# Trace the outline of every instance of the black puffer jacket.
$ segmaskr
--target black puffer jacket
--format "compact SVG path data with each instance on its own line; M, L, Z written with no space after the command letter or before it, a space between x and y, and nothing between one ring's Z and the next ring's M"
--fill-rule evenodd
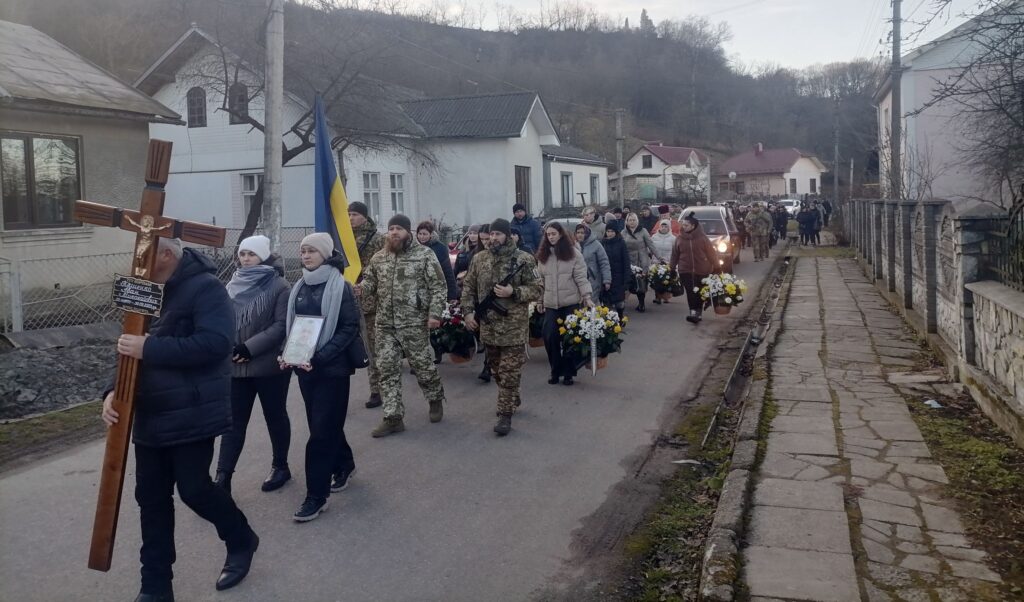
M231 428L230 390L231 386L231 354L234 337L234 313L231 301L223 285L215 276L216 267L209 259L191 249L185 249L178 267L165 286L162 314L152 324L144 347L138 387L133 439L137 445L166 447L217 437Z
M626 290L631 273L631 266L630 255L625 242L620 234L611 239L605 238L600 241L604 247L609 261L612 278L612 284L610 289L601 295L602 301L613 304L622 303L625 299Z
M350 376L356 371L348 360L347 347L359 333L360 323L360 315L359 306L353 289L349 283L345 282L345 290L334 334L330 340L312 356L310 363L314 369L309 373L312 377L323 376L332 378ZM301 279L295 286L300 287L296 297L294 310L297 315L322 316L322 301L326 283L312 286L304 284ZM344 261L339 255L335 255L326 262L343 273ZM301 375L306 373L299 369L295 371Z
M459 295L456 284L455 274L452 267L448 246L439 240L435 232L431 237L430 241L425 245L433 251L437 257L443 273L446 285L447 293L447 300L459 299Z

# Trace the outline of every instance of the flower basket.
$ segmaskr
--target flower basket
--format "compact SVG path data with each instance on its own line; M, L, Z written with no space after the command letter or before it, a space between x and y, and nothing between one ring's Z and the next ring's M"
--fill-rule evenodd
M539 337L530 337L528 343L531 348L538 348L544 346L544 342L543 338Z
M666 294L671 295L673 288L681 287L677 273L666 264L656 264L650 266L647 275L648 282L652 290L659 296Z
M737 278L732 274L712 274L702 279L702 286L696 289L705 302L710 302L714 307L716 314L724 315L729 313L734 305L738 305L744 301L747 287L744 281Z
M596 319L591 318L591 310L580 309L558 321L559 333L562 338L563 348L574 353L579 358L589 358L591 349L591 339L596 340L598 359L621 350L622 338L628 319L605 306L598 306L594 312Z
M608 365L608 356L600 357L599 355L596 362L596 366L598 370L606 368Z
M465 325L464 318L458 302L451 302L442 313L440 327L430 332L430 344L436 352L449 354L453 363L464 363L472 358L476 349L476 343L474 335Z
M631 272L631 276L628 283L627 289L630 294L638 294L644 280L647 277L643 269L639 266L635 265L630 265Z

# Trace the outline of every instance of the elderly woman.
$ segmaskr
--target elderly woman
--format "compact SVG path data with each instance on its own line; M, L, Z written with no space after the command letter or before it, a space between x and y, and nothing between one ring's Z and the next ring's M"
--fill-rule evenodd
M633 212L625 220L625 228L621 234L629 251L632 264L640 267L646 272L650 266L652 255L659 263L667 260L659 255L648 231L641 227L639 219ZM647 290L647 281L641 281L637 292L638 304L637 311L643 313L645 309L645 301Z
M656 254L662 258L671 257L676 237L671 231L671 221L668 219L662 219L659 223L657 229L652 236L652 241L656 250ZM656 297L654 301L655 305L663 302ZM666 304L669 299L665 299Z

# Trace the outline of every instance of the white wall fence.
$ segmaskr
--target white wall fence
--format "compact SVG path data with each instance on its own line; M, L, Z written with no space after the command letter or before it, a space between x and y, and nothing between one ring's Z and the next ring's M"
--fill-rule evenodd
M1024 447L1024 285L1005 269L1009 261L1020 262L1020 252L1007 248L1007 240L1018 240L1007 213L992 207L959 214L951 202L936 200L918 202L883 199L855 199L841 205L842 234L858 254L865 272L894 305L901 308L909 323L945 355L953 376L965 384L984 411Z

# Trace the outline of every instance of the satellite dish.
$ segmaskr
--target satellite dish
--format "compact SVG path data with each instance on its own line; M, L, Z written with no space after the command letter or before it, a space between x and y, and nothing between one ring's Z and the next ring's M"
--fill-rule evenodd
M735 171L731 171L730 173L729 171L728 177L729 179L734 180L736 179L737 175Z

